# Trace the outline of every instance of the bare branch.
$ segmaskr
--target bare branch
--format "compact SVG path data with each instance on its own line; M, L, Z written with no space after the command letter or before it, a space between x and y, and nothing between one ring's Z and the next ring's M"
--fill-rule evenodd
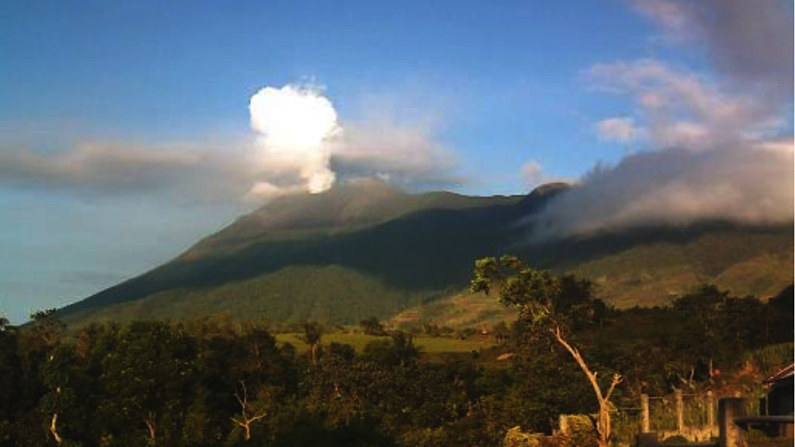
M240 382L243 393L242 399L236 389L234 394L241 406L241 418L237 419L234 417L230 417L230 419L245 430L245 439L249 441L251 434L251 424L256 421L265 418L267 413L263 412L250 417L247 412L251 409L249 403L248 405L247 391L245 383L242 379Z
M249 419L249 423L262 419L266 416L266 413L262 413L260 414L255 416Z
M556 326L552 332L555 336L558 342L568 350L588 378L597 396L600 406L604 399L599 385L597 379L597 374L591 371L588 367L578 350L570 345L561 335L560 327Z
M51 425L50 430L57 444L61 444L62 443L62 439L61 438L57 432L57 425L58 413L54 413L51 421Z
M612 394L616 386L622 382L623 381L623 377L622 376L618 374L614 374L612 381L612 382L608 391L605 396L605 401L609 401Z
M609 401L616 386L622 382L622 377L618 374L614 374L611 384L606 394L603 395L601 388L597 379L598 373L590 370L578 350L570 345L563 337L559 326L556 326L551 332L560 344L565 347L576 361L589 380L595 392L599 405L598 417L596 424L597 431L599 434L599 447L608 447L611 434L611 426Z

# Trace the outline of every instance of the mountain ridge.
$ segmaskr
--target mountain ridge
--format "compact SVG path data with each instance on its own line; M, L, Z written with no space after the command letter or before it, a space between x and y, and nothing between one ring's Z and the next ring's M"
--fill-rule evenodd
M222 230L203 239L170 262L62 309L60 313L67 319L90 319L92 314L110 315L108 308L124 309L125 317L158 315L174 318L226 312L242 317L263 317L279 320L319 318L337 322L354 322L371 314L386 319L409 307L461 292L466 286L474 259L511 252L526 258L535 266L590 277L616 305L658 304L696 282L719 282L763 294L778 286L792 269L792 225L750 227L724 222L702 222L686 227L649 227L553 241L531 245L525 242L535 214L569 186L562 184L545 185L524 196L469 197L445 192L409 194L377 182L335 189L320 195L282 197L240 218ZM334 305L353 309L336 310Z

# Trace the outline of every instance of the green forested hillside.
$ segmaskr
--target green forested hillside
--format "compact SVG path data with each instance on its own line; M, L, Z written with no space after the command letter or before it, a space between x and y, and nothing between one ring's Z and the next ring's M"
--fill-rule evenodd
M302 321L312 319L349 324L357 323L364 315L388 318L398 309L418 303L428 295L387 286L383 282L350 269L336 265L324 266L292 266L273 272L207 289L178 288L160 292L139 300L135 300L100 309L91 314L91 320L96 321L167 318L172 319L187 319L210 315L224 314L241 319L262 318L274 321ZM439 296L450 294L440 291Z
M534 215L566 187L552 184L523 197L470 197L447 193L406 194L377 182L341 186L323 194L283 197L239 219L230 226L205 239L169 263L60 310L63 317L70 320L157 318L185 318L222 313L241 318L267 318L274 322L319 319L337 323L350 323L371 315L386 319L408 309L423 308L423 320L445 312L446 305L433 307L429 304L460 293L466 288L474 259L514 252L538 267L571 273L594 280L598 295L618 307L662 304L700 284L715 283L740 295L770 296L791 282L793 267L793 225L773 227L745 227L722 222L706 222L686 227L641 228L530 245ZM458 299L456 307L478 306L472 301ZM474 321L500 317L499 313L483 316L473 315ZM477 314L476 310L455 310L459 313Z
M680 238L659 239L646 244L638 244L601 256L567 262L563 260L558 264L550 263L559 271L590 279L596 284L595 292L598 297L617 307L666 305L676 298L691 292L703 284L712 283L739 296L754 295L764 299L774 295L792 281L793 261L792 239L788 228L760 230L723 228L706 231L687 240ZM499 321L516 319L516 313L502 307L493 297L463 292L438 301L418 305L405 310L393 318L394 324L410 324L429 322L453 328L466 327L478 327L487 328ZM531 256L534 250L527 250Z
M662 305L704 283L713 283L738 295L755 295L766 298L778 293L783 287L792 282L793 262L793 240L790 227L763 231L756 229L715 229L683 242L667 241L636 245L618 253L586 261L567 270L574 274L594 280L598 284L597 295L620 307L639 305Z

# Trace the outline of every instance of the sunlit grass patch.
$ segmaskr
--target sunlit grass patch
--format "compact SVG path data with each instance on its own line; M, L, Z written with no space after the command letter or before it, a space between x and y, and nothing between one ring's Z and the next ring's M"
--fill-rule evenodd
M494 346L492 339L477 337L466 339L459 339L443 337L436 337L418 336L413 339L414 344L423 352L427 353L468 352L475 350L484 349ZM371 342L381 340L390 340L389 336L376 336L359 333L348 333L336 332L324 334L321 341L325 345L336 343L351 345L358 353L363 352L365 347ZM275 336L280 344L289 343L295 346L300 353L310 349L303 338L303 334L297 333L282 333Z

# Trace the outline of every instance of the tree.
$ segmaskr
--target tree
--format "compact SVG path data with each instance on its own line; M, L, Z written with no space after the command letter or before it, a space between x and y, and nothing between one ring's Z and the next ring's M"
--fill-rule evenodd
M614 374L610 385L606 393L603 393L597 377L597 372L591 370L585 362L577 349L573 347L565 340L561 334L560 327L556 326L553 333L557 341L563 345L571 354L587 377L593 388L599 404L599 410L596 428L600 438L599 443L600 447L608 447L611 434L610 403L610 399L616 386L622 382L622 377L618 374Z
M319 323L315 322L306 322L304 325L305 340L310 347L311 353L311 358L313 366L317 366L318 364L320 353L320 343L322 335L322 329Z
M251 402L249 402L248 393L245 383L245 381L240 380L240 393L237 389L234 394L241 407L241 414L239 418L233 417L230 419L245 430L245 440L250 440L251 436L251 424L265 417L267 412L262 411L258 412L252 408Z
M366 319L360 320L359 325L365 334L369 335L380 336L386 335L386 332L382 324L378 319L378 318L373 316Z
M16 329L11 326L7 325L7 319L5 325L0 326L0 425L14 418L15 411L19 406L22 396L22 390L20 386L23 374L21 361L18 354L19 346L19 335Z
M58 317L56 309L48 309L35 312L29 316L33 322L33 333L41 339L47 347L52 347L60 341L66 329L66 324Z
M43 381L48 391L42 399L40 406L42 411L46 414L49 420L49 430L57 444L61 444L63 440L59 430L58 419L68 410L74 407L76 399L74 388L74 379L75 355L73 346L64 344L57 347L51 351L42 370Z
M243 430L246 442L251 439L255 423L275 414L274 407L277 403L277 398L281 393L290 373L276 344L276 340L264 327L247 327L244 334L234 341L227 356L232 353L231 377L237 380L234 386L234 397L240 410L230 419Z
M778 343L791 342L793 338L794 327L793 316L795 313L794 305L795 301L795 291L792 284L784 289L777 295L769 300L766 306L766 328L765 333L767 334L766 343Z
M107 426L115 428L119 436L134 436L128 428L144 424L150 445L156 445L161 434L176 435L179 431L179 426L190 403L194 385L196 350L195 340L180 330L174 329L166 322L133 322L123 331L114 335L108 354L103 360L101 384L108 398L103 401L99 410L106 418Z
M363 354L363 359L382 365L392 367L403 367L416 365L416 361L419 356L419 351L413 343L413 339L411 335L401 331L397 331L392 334L391 340L376 340L367 344Z
M532 327L547 331L561 345L570 353L593 387L599 406L596 427L599 437L599 447L608 447L611 435L610 399L615 388L623 380L620 374L614 374L607 391L603 392L596 372L591 370L578 350L566 338L562 329L567 318L566 311L589 304L594 301L590 293L590 285L567 279L561 280L547 271L528 268L515 256L503 256L498 260L492 257L476 261L470 288L472 292L482 292L489 293L494 289L498 290L500 300L503 304L517 306L520 311L520 318Z
M508 327L504 321L500 321L492 326L492 332L498 344L502 345L510 335L510 331Z

